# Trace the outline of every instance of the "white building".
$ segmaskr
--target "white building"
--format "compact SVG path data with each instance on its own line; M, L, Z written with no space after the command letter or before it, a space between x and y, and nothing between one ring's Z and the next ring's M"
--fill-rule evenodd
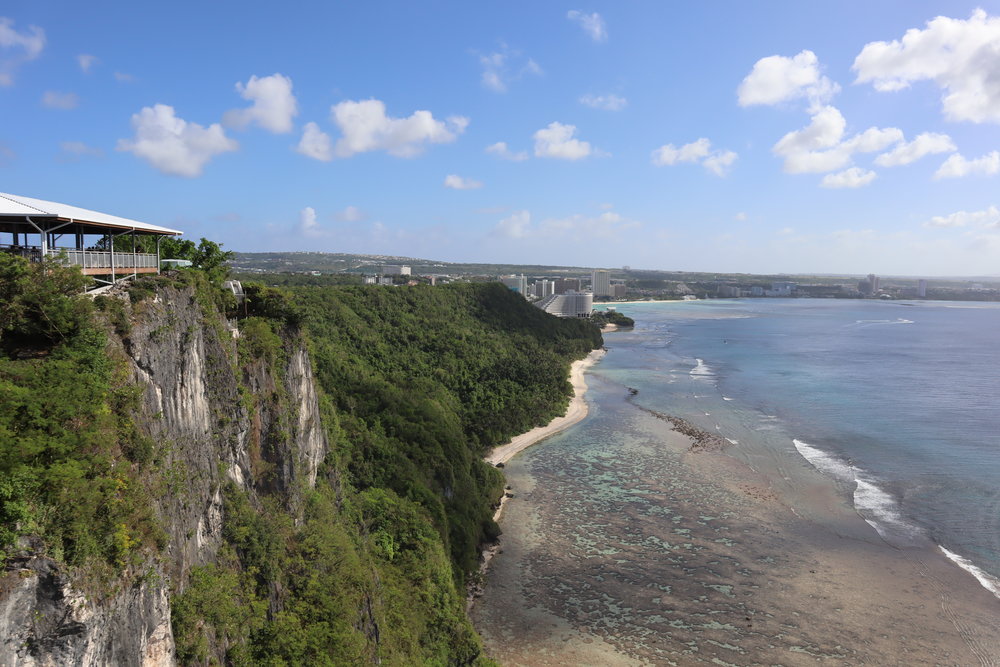
M771 297L786 297L791 296L796 291L798 287L797 283L780 281L781 282L773 282L771 290L765 291L765 295Z
M382 274L387 275L403 275L407 276L411 275L411 267L404 265L391 265L387 264L382 266Z
M548 313L561 317L589 317L593 309L593 294L589 293L569 292L565 294L555 294L535 303L535 305Z
M592 296L597 298L604 297L609 297L613 296L610 279L610 273L608 270L596 269L592 272L592 279L591 283L592 289Z

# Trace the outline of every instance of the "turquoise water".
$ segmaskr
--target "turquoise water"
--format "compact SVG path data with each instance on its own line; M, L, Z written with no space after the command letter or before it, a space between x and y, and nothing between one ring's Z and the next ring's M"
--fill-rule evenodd
M624 304L617 309L636 320L635 330L605 336L611 351L596 370L605 377L639 389L636 403L683 417L734 442L751 441L802 458L836 482L844 495L887 542L901 546L933 542L1000 597L1000 412L995 405L1000 378L1000 305L950 302L891 302L828 300L759 299L751 300ZM738 443L730 453L740 456Z

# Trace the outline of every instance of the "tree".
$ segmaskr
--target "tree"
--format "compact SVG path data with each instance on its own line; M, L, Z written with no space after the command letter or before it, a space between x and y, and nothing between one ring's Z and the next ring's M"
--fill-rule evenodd
M191 259L194 266L205 271L212 280L222 280L228 273L229 268L226 264L235 254L231 251L223 251L221 244L202 238Z
M67 339L77 333L89 321L90 303L75 297L82 292L91 279L82 275L78 267L65 265L57 257L48 257L42 262L30 263L23 258L0 252L0 339L5 347L45 347Z

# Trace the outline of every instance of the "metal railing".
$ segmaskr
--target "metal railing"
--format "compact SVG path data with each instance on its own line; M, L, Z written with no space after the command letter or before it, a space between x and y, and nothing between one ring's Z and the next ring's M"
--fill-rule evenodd
M158 269L157 254L119 252L115 252L113 258L111 251L81 250L61 248L48 249L47 255L55 257L63 255L67 264L79 266L83 269L106 269L124 273L136 269ZM36 246L13 246L5 244L0 244L0 250L24 257L34 262L41 261L42 255L41 249Z
M107 251L79 250L71 249L54 249L49 251L50 255L56 256L64 252L67 264L80 266L85 269L113 269L124 272L137 268L157 268L157 258L156 254L115 252L112 263L112 253Z

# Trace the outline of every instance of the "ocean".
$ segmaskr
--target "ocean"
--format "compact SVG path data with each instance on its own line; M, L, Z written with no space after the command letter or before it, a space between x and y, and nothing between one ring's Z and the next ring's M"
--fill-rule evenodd
M504 665L783 664L994 664L1000 650L1000 415L992 405L1000 384L1000 304L771 299L620 304L618 310L636 320L635 329L605 335L609 353L587 372L589 414L581 423L530 448L506 464L512 497L503 510L500 552L491 562L483 595L471 613L490 653ZM676 430L675 417L715 437L699 448Z
M960 302L902 302L796 299L745 300L623 305L618 310L638 320L634 333L608 337L608 344L619 351L602 370L635 384L641 398L730 439L753 439L766 446L788 451L789 445L850 496L855 508L889 543L904 547L928 539L1000 597L1000 410L996 405L1000 379L1000 304Z

